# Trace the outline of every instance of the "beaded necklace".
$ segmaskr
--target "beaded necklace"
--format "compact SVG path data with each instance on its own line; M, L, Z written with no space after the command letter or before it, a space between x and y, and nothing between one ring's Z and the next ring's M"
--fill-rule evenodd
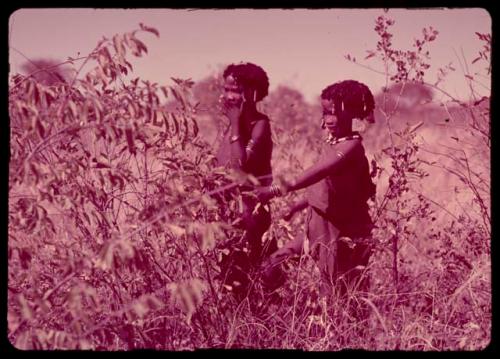
M327 143L331 145L333 145L344 141L356 139L362 139L361 135L358 133L352 133L354 134L350 135L344 137L336 138L331 134L329 134L325 141Z

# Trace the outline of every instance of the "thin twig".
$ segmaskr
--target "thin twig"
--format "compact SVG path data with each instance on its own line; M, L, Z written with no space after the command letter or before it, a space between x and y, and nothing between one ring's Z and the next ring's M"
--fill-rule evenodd
M76 273L74 271L67 276L53 288L49 290L43 295L42 299L45 300L49 300L50 297L63 285L74 277L75 277Z

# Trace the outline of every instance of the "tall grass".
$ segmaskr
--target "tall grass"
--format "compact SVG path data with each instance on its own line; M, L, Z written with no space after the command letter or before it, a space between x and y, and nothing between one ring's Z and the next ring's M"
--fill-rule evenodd
M333 351L351 348L374 350L476 350L486 348L491 338L490 192L489 169L489 92L484 100L460 101L453 99L441 106L425 91L428 104L405 108L405 87L440 89L424 82L429 67L422 49L438 35L434 29L427 30L413 52L394 49L390 43L392 20L383 16L376 19L376 30L381 39L371 58L380 60L386 75L385 90L372 89L377 95L376 124L362 133L377 185L377 198L369 204L378 227L373 234L374 253L363 273L371 284L366 294L352 288L344 297L334 292L321 300L318 295L320 274L308 251L283 263L288 280L272 299L263 292L258 274L254 274L252 292L238 303L218 277L220 256L228 253L242 232L231 225L237 218L241 194L224 195L225 190L249 179L246 175L217 168L212 161L221 130L228 124L217 116L218 77L196 85L190 80L172 79L171 86L134 79L126 83L121 77L132 70L126 56L142 56L148 50L138 36L159 33L142 24L138 30L101 41L92 53L77 60L97 66L85 75L74 69L75 77L66 82L45 83L33 76L13 76L9 91L11 134L11 158L9 170L8 339L19 349L70 349L125 350L144 347L165 350L190 350L198 348L297 348L312 351ZM279 86L260 106L272 121L274 147L273 167L276 177L294 177L315 161L324 135L319 127L320 106L305 102L299 90ZM300 214L287 223L281 217L290 203L301 196L301 192L272 202L273 222L265 237L275 237L280 245L304 233L304 218ZM477 35L486 45L476 63L489 62L488 34Z

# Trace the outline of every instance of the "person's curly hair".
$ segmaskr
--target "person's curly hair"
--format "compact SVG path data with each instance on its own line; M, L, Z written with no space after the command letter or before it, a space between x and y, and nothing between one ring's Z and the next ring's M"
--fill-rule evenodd
M260 67L254 64L250 63L241 63L239 64L232 64L227 67L224 71L223 75L224 79L231 75L235 78L236 81L240 84L246 89L250 88L256 91L256 102L261 100L268 95L269 82L268 77L265 71Z
M354 80L347 80L338 82L327 87L321 92L321 98L327 100L333 100L337 114L342 115L342 114L351 118L367 119L368 121L373 122L373 113L375 104L373 95L367 86L364 84Z

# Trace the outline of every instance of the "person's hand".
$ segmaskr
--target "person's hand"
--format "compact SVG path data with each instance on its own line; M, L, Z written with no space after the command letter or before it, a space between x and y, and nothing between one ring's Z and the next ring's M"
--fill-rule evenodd
M243 109L244 102L242 99L238 100L232 100L228 99L223 96L221 96L220 101L222 105L222 109L223 113L227 116L230 121L231 125L237 126L235 125L237 125Z
M279 197L284 195L288 193L289 185L283 181L281 185L275 184L265 187L260 187L253 191L254 196L256 196L259 201L263 203L267 203L271 199L275 197Z
M293 255L293 251L288 248L282 247L269 256L267 259L262 262L261 266L264 271L267 271L286 260L289 257Z
M292 209L289 210L284 214L282 218L283 218L283 220L287 221L287 222L291 220L291 219L295 213L296 212Z
M266 203L275 196L275 194L272 190L271 186L266 186L268 187L261 187L254 190L254 193L259 201L262 203Z

